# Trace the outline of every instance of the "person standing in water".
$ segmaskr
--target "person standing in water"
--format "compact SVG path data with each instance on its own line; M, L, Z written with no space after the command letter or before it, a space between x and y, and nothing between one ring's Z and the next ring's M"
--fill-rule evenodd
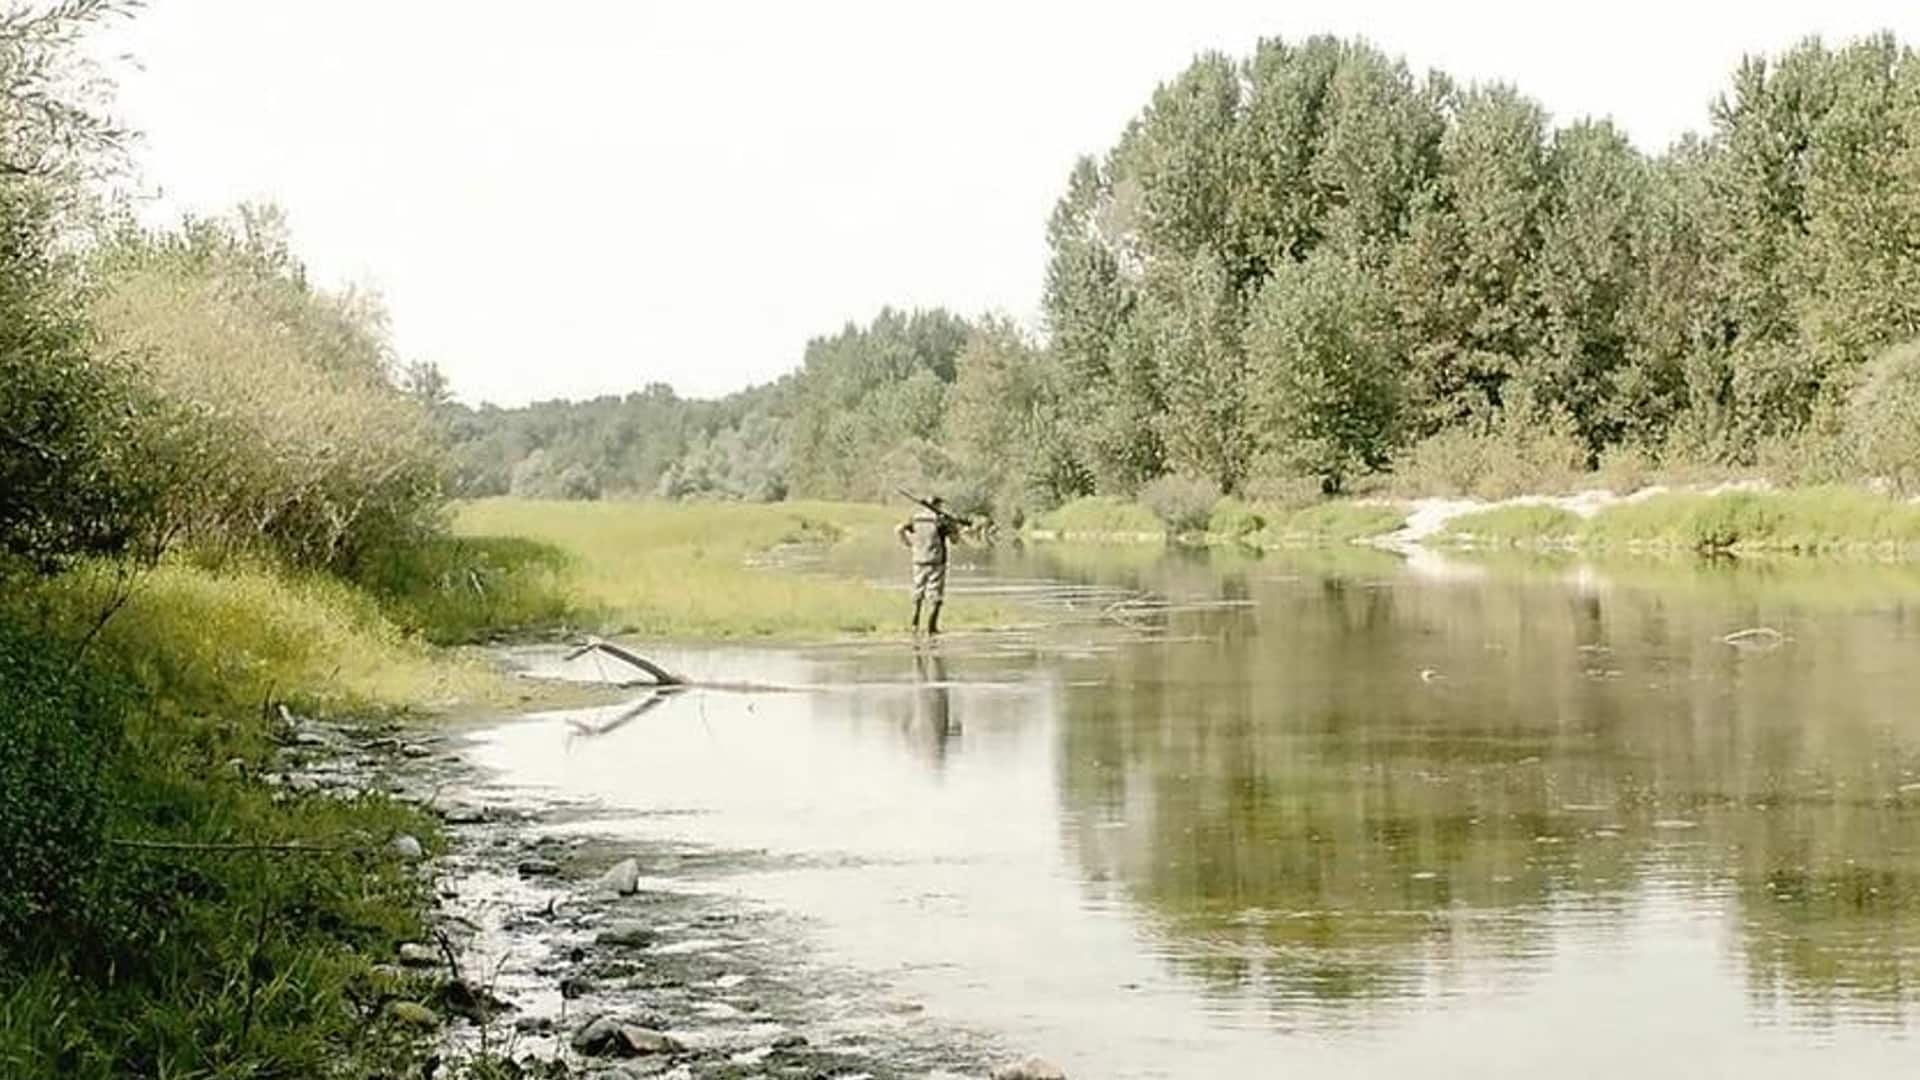
M918 634L924 607L927 616L926 629L929 636L940 634L939 622L947 579L949 542L959 535L960 521L945 512L943 499L936 495L924 501L909 519L897 528L896 533L902 544L910 550L912 559L913 605L912 630Z

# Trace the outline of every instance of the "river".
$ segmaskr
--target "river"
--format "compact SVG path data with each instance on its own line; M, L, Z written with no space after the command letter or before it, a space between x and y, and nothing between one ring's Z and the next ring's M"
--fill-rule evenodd
M792 915L808 954L918 1004L923 1024L979 1033L1011 1052L1042 1052L1075 1077L1593 1076L1906 1077L1920 1060L1920 708L1920 570L1862 564L1482 561L1359 550L1273 555L1042 547L967 555L951 603L1013 603L1032 625L915 648L903 643L666 653L694 677L767 683L764 691L687 691L623 723L614 709L522 717L476 734L468 757L505 788L556 793L606 810L572 828L762 857L709 886Z

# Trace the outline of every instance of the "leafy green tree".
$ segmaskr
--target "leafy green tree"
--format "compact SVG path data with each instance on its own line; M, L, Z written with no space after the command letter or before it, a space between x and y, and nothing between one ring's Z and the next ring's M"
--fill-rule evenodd
M1404 401L1403 358L1390 297L1373 275L1343 256L1327 252L1284 268L1271 277L1255 300L1245 340L1250 372L1249 402L1267 467L1286 475L1319 477L1329 490L1339 490L1348 479L1386 465L1402 434Z
M1031 345L1013 324L1003 319L982 319L958 358L956 378L948 396L940 442L952 453L959 486L977 490L999 518L1016 521L1028 508L1046 508L1091 490L1091 480L1078 465L1063 417L1062 396L1053 361Z
M1154 418L1169 466L1175 471L1209 479L1220 491L1234 491L1246 474L1252 455L1252 437L1245 415L1245 363L1240 344L1241 309L1232 283L1221 260L1205 253L1188 259L1160 261L1150 270L1142 302L1135 314L1139 331L1132 344L1147 351L1164 406Z
M1581 122L1555 133L1547 164L1550 182L1531 287L1538 305L1539 332L1537 350L1524 372L1532 397L1541 404L1562 408L1571 415L1592 453L1622 440L1628 420L1612 401L1628 361L1634 331L1628 312L1642 270L1634 261L1634 237L1648 214L1648 165L1621 133L1607 123Z

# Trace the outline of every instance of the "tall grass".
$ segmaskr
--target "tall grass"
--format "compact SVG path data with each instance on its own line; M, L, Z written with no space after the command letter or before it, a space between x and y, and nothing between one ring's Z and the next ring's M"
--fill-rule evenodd
M1164 540L1167 527L1153 511L1141 503L1115 496L1086 496L1066 503L1037 517L1033 526L1036 531L1066 539L1099 539Z
M425 998L430 985L382 985L374 966L423 932L424 881L381 851L388 838L405 831L434 844L433 826L417 811L370 790L342 795L294 794L265 780L280 763L273 700L307 711L392 710L435 701L505 699L508 683L481 665L436 652L393 626L374 599L337 579L237 562L214 568L177 560L130 579L124 567L93 565L53 579L20 582L0 603L0 640L31 643L40 667L72 691L116 687L114 693L59 697L25 679L0 682L0 712L13 722L41 715L68 699L84 704L82 720L103 737L86 746L98 783L81 787L72 764L24 778L8 774L6 818L57 808L67 820L91 822L92 838L32 864L72 871L63 877L40 873L31 893L43 902L29 933L0 948L0 1075L22 1078L152 1076L372 1075L409 1066L421 1055L417 1036L379 1014L378 993ZM275 856L194 849L193 844L302 845L307 853ZM33 754L0 738L0 766L38 760ZM17 867L19 837L10 826L0 846ZM89 641L98 617L124 594L124 603Z
M1461 515L1448 523L1444 538L1451 541L1498 545L1547 544L1571 542L1582 535L1587 525L1580 516L1568 510L1548 504L1517 504L1490 508Z
M905 516L899 511L872 505L803 502L774 504L549 501L501 498L463 504L455 516L455 533L465 537L515 537L550 546L566 555L559 587L583 623L611 632L689 639L795 638L814 639L875 632L904 625L908 613L900 592L857 581L798 572L778 565L777 551L784 546L844 542L888 544L887 532ZM951 626L979 625L999 618L998 610L969 602L949 605Z
M148 697L206 713L255 708L270 696L313 711L396 710L425 703L482 702L499 699L506 691L505 680L479 661L435 650L396 627L372 596L330 575L279 570L262 563L230 561L212 569L181 560L168 562L135 579L125 603L104 626L92 648L107 666L128 676ZM90 567L43 584L37 600L55 636L73 638L109 603L116 585L114 574Z
M1407 508L1401 504L1332 500L1297 509L1289 513L1273 513L1258 539L1268 545L1345 543L1390 533L1404 527L1408 516Z

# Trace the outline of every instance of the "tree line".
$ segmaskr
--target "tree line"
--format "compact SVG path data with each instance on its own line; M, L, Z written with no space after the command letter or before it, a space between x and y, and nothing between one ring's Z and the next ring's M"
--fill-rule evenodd
M1170 476L1233 494L1306 483L1337 492L1390 476L1436 488L1461 487L1502 458L1585 471L1624 457L1654 465L1768 468L1790 480L1903 479L1913 471L1916 359L1897 347L1920 334L1920 71L1913 51L1884 34L1834 48L1812 39L1775 58L1744 61L1712 108L1709 130L1649 155L1605 119L1554 125L1543 107L1511 87L1423 73L1357 39L1262 40L1249 56L1204 55L1154 92L1111 150L1077 163L1049 223L1044 341L999 321L897 311L808 344L800 370L780 382L719 403L683 402L652 420L668 397L475 413L459 454L512 452L508 429L545 457L524 485L498 482L535 452L492 467L493 490L779 497L880 495L898 479L946 484L1018 512L1090 493L1129 495ZM604 446L645 444L644 466ZM555 484L573 466L592 481Z

